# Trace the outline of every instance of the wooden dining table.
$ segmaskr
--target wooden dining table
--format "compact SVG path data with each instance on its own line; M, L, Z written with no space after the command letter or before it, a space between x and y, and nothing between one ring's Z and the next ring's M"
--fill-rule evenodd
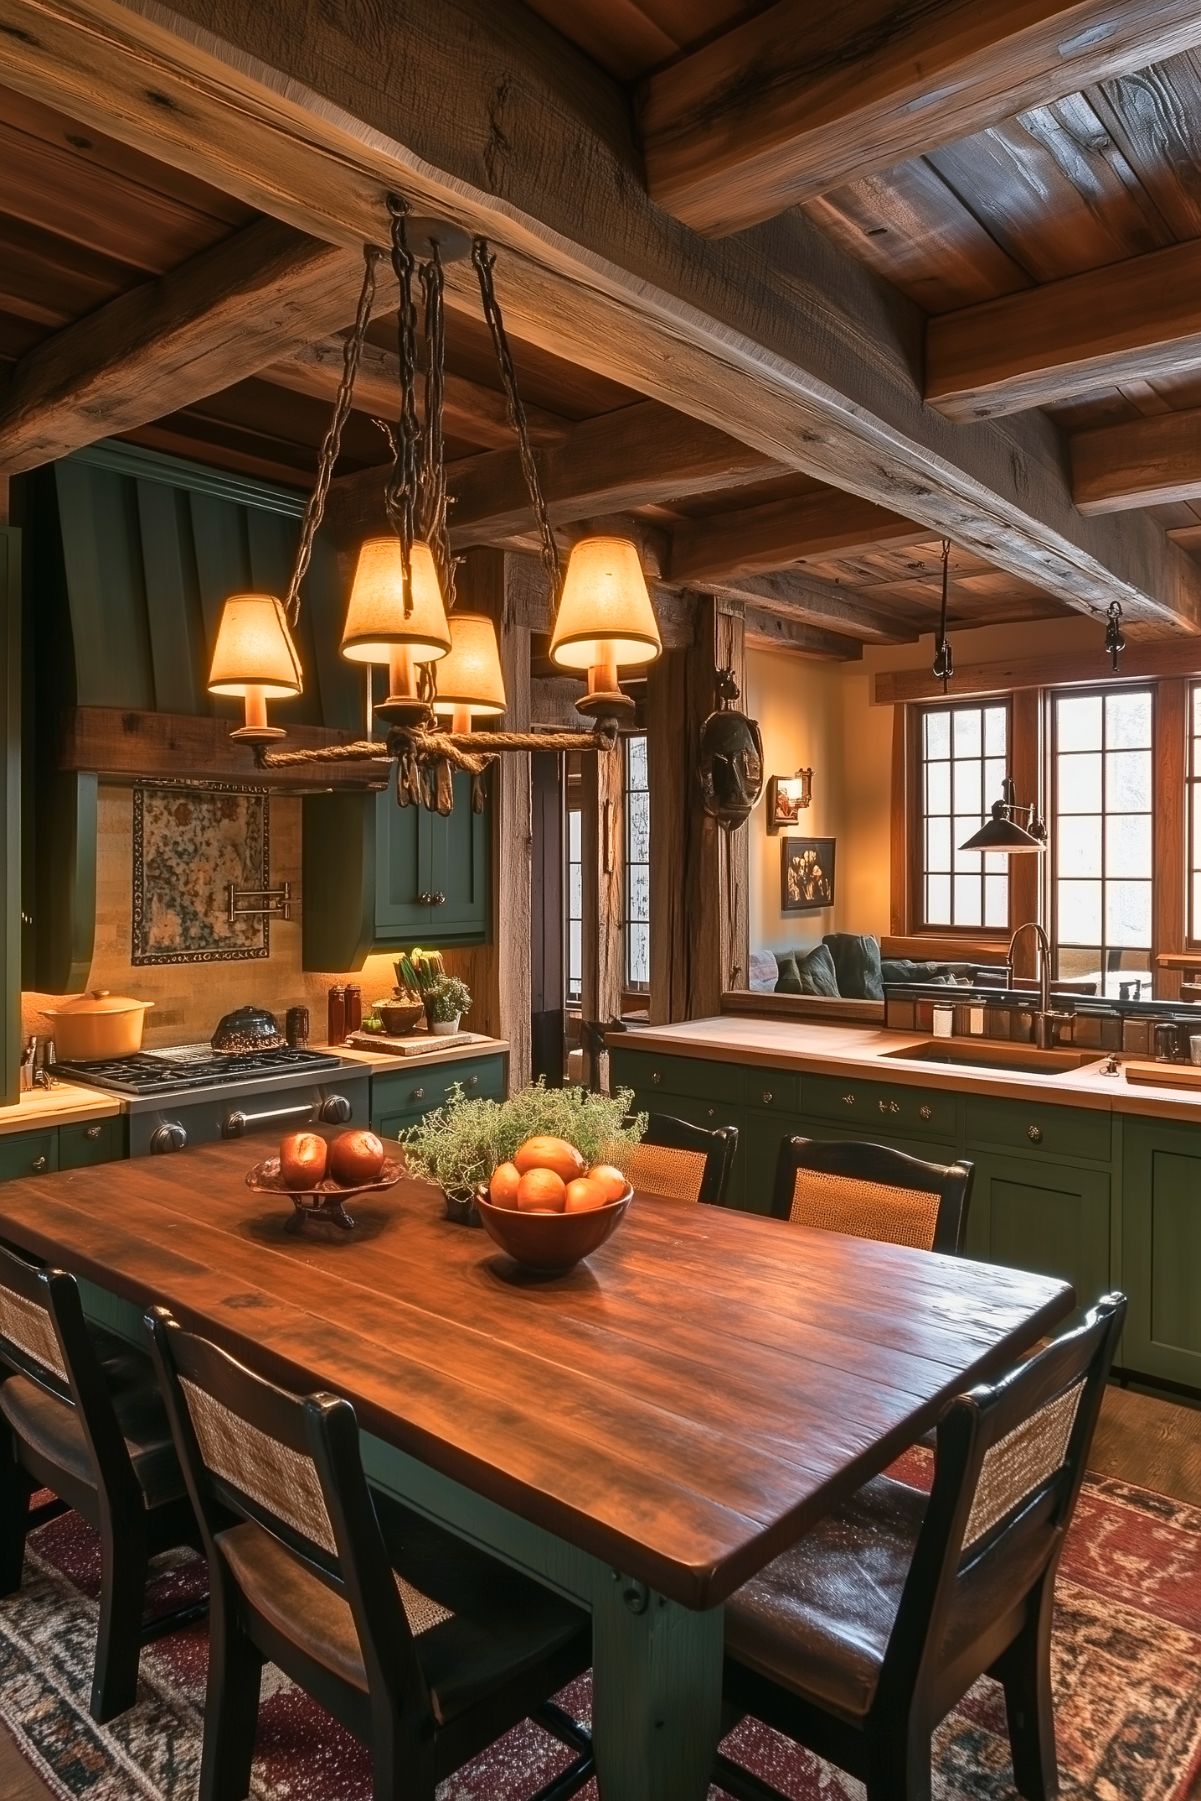
M637 1195L619 1231L584 1264L551 1279L521 1272L482 1232L444 1219L439 1191L410 1179L355 1202L356 1230L289 1232L290 1204L247 1189L253 1147L240 1142L8 1182L0 1187L0 1237L77 1274L92 1316L137 1338L143 1309L156 1301L282 1384L349 1395L364 1431L364 1459L371 1481L590 1608L594 1634L594 1735L603 1801L702 1801L720 1733L723 1604L735 1589L931 1427L948 1398L1012 1363L1073 1308L1073 1292L1062 1281L799 1227L740 1212Z

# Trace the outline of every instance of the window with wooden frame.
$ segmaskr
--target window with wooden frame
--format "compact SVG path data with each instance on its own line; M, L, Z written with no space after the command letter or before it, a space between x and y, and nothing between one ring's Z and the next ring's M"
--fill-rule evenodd
M1187 940L1191 947L1201 944L1201 682L1190 684L1188 704L1187 801Z
M999 799L1008 764L1011 712L1007 700L992 700L924 706L913 709L914 794L915 808L911 838L912 921L918 931L1008 931L1010 923L1009 860L1005 855L961 850L963 843L980 828L994 800Z
M1058 977L1096 982L1097 992L1116 998L1150 995L1154 928L1154 771L1155 694L1152 686L1125 686L1100 692L1059 692L1049 695L1051 738L1052 936Z
M574 786L568 778L565 812L564 851L564 910L565 940L564 973L565 1001L569 1004L578 1004L581 998L583 969L582 904L582 817L578 775Z
M624 740L625 861L624 866L624 934L625 984L627 989L642 991L650 987L650 801L646 736L632 735Z

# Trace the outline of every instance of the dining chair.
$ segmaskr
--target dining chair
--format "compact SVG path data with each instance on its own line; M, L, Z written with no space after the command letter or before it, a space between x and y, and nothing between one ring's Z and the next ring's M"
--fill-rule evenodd
M273 1662L370 1748L374 1801L434 1801L436 1784L532 1712L580 1753L568 1770L541 1790L536 1801L564 1801L585 1783L594 1769L589 1738L565 1716L542 1704L590 1664L590 1623L581 1611L370 1487L363 1472L356 1415L350 1401L327 1393L297 1395L275 1386L156 1307L147 1322L181 1461L204 1536L210 1566L211 1644L198 1801L240 1801L249 1792L262 1666Z
M781 1143L771 1212L775 1217L807 1226L933 1251L956 1253L961 1251L974 1172L972 1163L960 1160L948 1165L925 1161L888 1146L854 1141L817 1141L794 1135Z
M727 1602L725 1688L729 1724L750 1714L865 1782L868 1801L931 1801L931 1734L977 1679L986 1672L1003 1685L1016 1788L1029 1801L1050 1801L1059 1792L1050 1669L1054 1583L1126 1307L1124 1295L1105 1296L1077 1327L1018 1365L994 1385L978 1387L952 1403L939 1421L932 1488L928 1494L882 1475L870 1482ZM740 1801L781 1801L776 1791L719 1753L716 1782Z
M142 1645L202 1614L204 1604L194 1604L142 1621L149 1561L156 1554L182 1545L200 1546L198 1526L189 1501L151 1361L145 1353L85 1321L76 1281L64 1271L36 1266L0 1246L0 1597L20 1588L27 1532L63 1509L53 1504L30 1509L31 1496L43 1486L77 1511L100 1534L101 1584L97 1642L90 1701L92 1717L102 1723L134 1704Z
M720 1205L724 1203L738 1142L738 1127L731 1125L709 1130L667 1115L650 1114L646 1132L628 1160L626 1173L635 1189L668 1198Z

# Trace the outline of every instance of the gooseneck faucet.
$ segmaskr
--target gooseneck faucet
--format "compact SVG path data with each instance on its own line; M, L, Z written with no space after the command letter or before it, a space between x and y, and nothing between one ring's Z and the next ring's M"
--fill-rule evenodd
M1009 983L1012 983L1014 948L1023 931L1031 930L1035 933L1039 948L1039 1011L1033 1015L1033 1043L1040 1048L1048 1048L1053 1044L1056 1026L1060 1016L1052 1012L1050 997L1051 975L1051 948L1047 932L1037 921L1029 920L1019 925L1011 935L1006 962Z

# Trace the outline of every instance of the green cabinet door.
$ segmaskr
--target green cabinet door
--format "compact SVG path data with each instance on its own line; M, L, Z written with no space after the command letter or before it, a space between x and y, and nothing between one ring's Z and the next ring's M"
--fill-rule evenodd
M1127 1367L1152 1376L1201 1388L1201 1134L1190 1124L1129 1117L1124 1121L1122 1282L1130 1301L1121 1359Z
M85 1167L122 1158L126 1155L126 1122L123 1116L114 1116L98 1121L84 1121L62 1126L58 1129L59 1167L64 1170Z
M971 1257L1070 1281L1080 1306L1092 1304L1110 1286L1110 1179L1107 1171L1077 1168L1026 1157L1008 1158L968 1148L965 1154L975 1167L964 1252Z
M55 1171L58 1167L58 1132L52 1127L41 1131L20 1132L0 1135L0 1181Z

